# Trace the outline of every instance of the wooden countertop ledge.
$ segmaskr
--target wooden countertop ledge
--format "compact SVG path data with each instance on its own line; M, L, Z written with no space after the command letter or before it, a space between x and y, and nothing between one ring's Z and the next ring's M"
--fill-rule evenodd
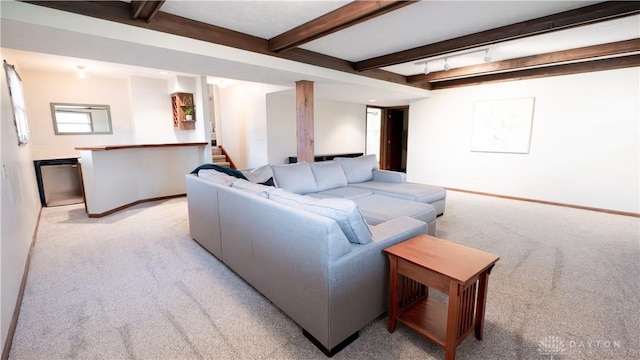
M81 151L84 150L98 151L117 150L123 149L144 148L170 147L195 146L203 146L207 145L207 142L192 142L188 143L176 143L154 144L141 144L119 145L109 145L86 147L75 147L75 150Z

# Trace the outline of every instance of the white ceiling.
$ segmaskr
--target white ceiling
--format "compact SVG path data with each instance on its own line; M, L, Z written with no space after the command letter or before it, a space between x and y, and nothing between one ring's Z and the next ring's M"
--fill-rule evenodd
M351 1L318 1L308 0L286 1L243 1L198 1L168 0L161 6L161 11L244 33L265 39L271 38L345 5Z
M421 1L376 18L314 41L302 47L306 49L352 61L358 61L470 34L568 10L596 3L598 1Z
M489 49L489 55L493 61L505 60L582 47L632 39L640 37L640 15L636 15L613 20L554 32L501 43L483 47ZM425 65L415 65L421 60L386 67L382 69L407 76L422 73ZM448 62L452 68L472 65L482 63L485 55L481 52L465 56L451 58ZM443 69L444 59L429 63L431 71Z
M358 61L452 38L594 4L601 1L422 1L407 6L316 40L302 46L301 48L350 61ZM268 39L349 3L348 1L196 1L167 0L161 7L161 11L256 36L264 39Z
M82 62L90 76L128 76L165 77L178 73L265 83L292 87L295 81L302 79L316 81L316 96L320 98L366 103L375 98L381 106L406 104L414 98L427 96L428 92L414 88L369 79L359 80L357 76L300 64L293 66L290 61L238 51L232 56L217 55L225 50L221 46L182 52L163 47L162 42L133 41L134 34L151 39L147 30L86 20L91 26L82 26L77 15L57 12L54 20L50 10L22 3L17 6L24 14L7 12L12 1L2 1L2 47L15 49L12 53L23 69L62 71L75 71L75 65ZM421 1L305 44L301 48L352 61L357 61L493 28L593 4L599 1ZM192 1L167 0L162 7L162 11L268 39L348 3L343 1L300 0L296 1ZM489 46L493 61L640 37L640 15ZM383 68L388 71L404 75L414 75L422 72L424 67L415 65L415 61ZM476 63L481 62L485 54L476 54L474 59L465 59ZM454 67L457 60L463 66L463 56L449 60ZM442 67L442 61L428 66ZM168 70L170 75L161 74L159 70ZM132 40L126 39L130 32ZM120 31L126 34L118 37Z

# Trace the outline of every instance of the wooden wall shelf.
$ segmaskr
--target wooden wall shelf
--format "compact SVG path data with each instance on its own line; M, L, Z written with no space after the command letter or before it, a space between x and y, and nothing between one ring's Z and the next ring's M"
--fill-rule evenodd
M195 114L195 107L194 103L193 94L187 93L176 92L176 93L171 94L171 99L173 115L173 122L174 128L177 128L181 130L195 130L195 123L196 119ZM187 116L184 111L189 108L193 109L193 112L191 120L187 120Z

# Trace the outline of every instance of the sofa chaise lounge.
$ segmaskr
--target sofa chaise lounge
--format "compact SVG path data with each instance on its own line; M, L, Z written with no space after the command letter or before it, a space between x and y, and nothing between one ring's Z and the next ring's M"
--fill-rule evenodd
M446 192L443 188L421 184L407 183L405 173L378 169L377 162L375 155L368 155L355 158L337 158L333 160L313 163L299 163L284 165L272 165L263 177L272 175L276 186L283 188L292 192L320 198L335 197L351 199L358 205L368 224L374 225L387 220L402 216L410 216L427 223L429 227L428 231L429 235L435 235L436 225L436 217L444 213L446 198Z

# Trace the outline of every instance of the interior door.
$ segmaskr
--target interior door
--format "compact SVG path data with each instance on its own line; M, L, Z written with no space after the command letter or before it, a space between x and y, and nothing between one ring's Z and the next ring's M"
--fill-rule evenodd
M385 133L386 137L385 156L385 169L397 171L406 171L405 167L403 164L403 143L404 133L405 113L406 109L402 108L390 108L386 110Z

